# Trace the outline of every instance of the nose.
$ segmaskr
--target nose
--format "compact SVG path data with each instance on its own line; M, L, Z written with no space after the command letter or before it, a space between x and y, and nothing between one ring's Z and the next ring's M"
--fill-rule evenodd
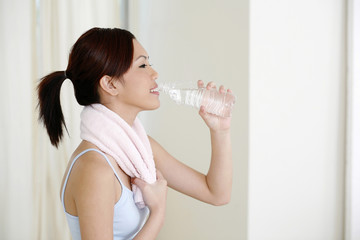
M156 70L155 72L155 69L151 67L152 73L151 74L152 80L156 80L158 78L158 74Z

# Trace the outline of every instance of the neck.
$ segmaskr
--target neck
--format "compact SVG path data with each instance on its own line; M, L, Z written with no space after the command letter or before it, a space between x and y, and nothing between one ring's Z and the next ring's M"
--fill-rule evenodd
M130 125L128 126L133 126L133 124L136 118L139 111L133 108L126 107L121 105L123 104L100 103L102 104L109 109L114 112L118 115L125 121Z

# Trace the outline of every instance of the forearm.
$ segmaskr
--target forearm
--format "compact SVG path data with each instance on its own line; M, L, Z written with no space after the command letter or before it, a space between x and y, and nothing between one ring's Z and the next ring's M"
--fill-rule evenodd
M211 131L211 143L212 151L210 167L208 173L206 177L206 181L208 185L210 191L215 205L220 205L228 203L230 201L232 185L232 154L231 141L230 130L226 131L219 131L217 132Z
M150 212L149 218L142 228L138 233L133 240L151 240L156 239L163 225L164 221L165 213L165 209L164 211L160 211L153 213Z

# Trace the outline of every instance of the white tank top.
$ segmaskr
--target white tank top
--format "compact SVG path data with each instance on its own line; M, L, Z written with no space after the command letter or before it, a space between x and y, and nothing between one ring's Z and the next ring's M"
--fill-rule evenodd
M113 240L126 240L134 238L141 229L145 223L149 214L149 209L146 207L142 209L137 208L135 204L133 196L133 192L124 185L121 181L118 175L110 162L104 153L96 149L87 149L76 156L70 167L65 180L62 191L61 198L67 220L73 240L81 240L81 233L78 216L74 216L67 213L65 208L64 201L64 195L67 182L73 166L77 159L81 156L90 151L95 151L102 155L106 160L112 169L116 177L120 183L122 188L121 196L118 202L114 206L113 234Z

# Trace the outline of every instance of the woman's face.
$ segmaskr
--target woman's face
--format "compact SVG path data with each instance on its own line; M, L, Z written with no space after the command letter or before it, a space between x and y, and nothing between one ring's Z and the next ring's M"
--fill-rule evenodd
M148 110L154 110L160 106L159 97L159 92L153 90L158 87L155 81L158 77L158 73L153 69L149 63L149 58L144 48L134 38L133 42L134 48L134 53L133 60L132 64L130 68L123 76L123 86L119 95L120 101L128 106L135 107L137 111Z

